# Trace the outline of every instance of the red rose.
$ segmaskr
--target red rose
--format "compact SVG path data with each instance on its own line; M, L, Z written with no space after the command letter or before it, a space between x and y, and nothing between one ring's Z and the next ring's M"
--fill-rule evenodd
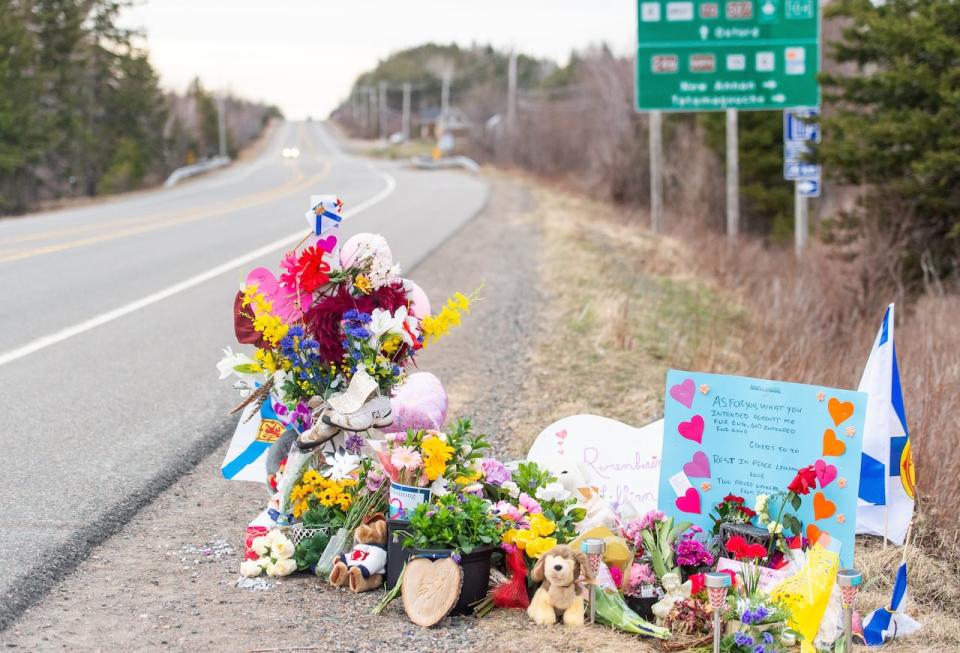
M732 535L727 541L725 546L726 546L727 551L734 555L735 559L739 559L740 554L748 547L748 545L744 537L739 535Z
M799 495L805 495L809 494L810 489L815 488L816 482L816 474L812 465L799 470L796 475L787 488L789 491Z
M748 518L751 519L756 516L757 513L751 509L745 506L739 506L738 510L744 515Z
M739 504L743 504L745 498L731 494L724 497L724 502L729 502Z

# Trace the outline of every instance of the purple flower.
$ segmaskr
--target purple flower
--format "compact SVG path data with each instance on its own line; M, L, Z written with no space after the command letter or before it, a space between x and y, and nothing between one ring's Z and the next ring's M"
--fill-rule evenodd
M751 646L754 642L753 638L745 633L738 631L734 636L734 641L737 645L742 646Z
M764 645L762 644L757 644L755 648L753 649L753 653L766 653L766 649Z
M386 477L377 470L371 470L366 477L366 488L369 493L375 493L382 487L386 480Z
M460 564L461 562L461 556L458 552L454 552L451 556L451 557L455 563Z
M771 633L764 631L763 634L763 639L766 644L771 644L775 641Z
M363 446L365 441L363 437L358 434L360 433L353 432L345 439L344 446L347 451L353 454L359 454Z
M756 617L752 611L748 608L742 613L741 618L742 623L749 625L756 623Z
M503 464L492 458L484 458L481 463L481 468L487 483L499 487L504 483L511 480L512 476L509 470L507 470Z

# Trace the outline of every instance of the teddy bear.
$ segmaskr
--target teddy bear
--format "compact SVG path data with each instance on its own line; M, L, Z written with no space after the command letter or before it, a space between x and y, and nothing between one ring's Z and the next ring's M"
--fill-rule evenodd
M378 587L383 583L387 557L386 545L387 541L387 522L382 516L376 516L356 529L353 548L347 553L341 554L331 571L329 579L332 585L339 587L347 585L352 592L364 592Z
M534 568L531 576L534 581L541 582L527 610L529 616L536 623L542 625L553 625L561 615L565 625L577 627L584 625L584 599L582 592L584 584L592 584L595 579L590 569L586 555L565 545L558 545L547 551L540 559ZM580 582L582 573L584 581Z

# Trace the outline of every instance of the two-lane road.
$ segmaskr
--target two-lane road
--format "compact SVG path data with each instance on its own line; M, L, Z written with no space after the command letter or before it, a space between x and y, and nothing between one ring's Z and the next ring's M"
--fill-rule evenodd
M304 217L310 194L336 193L346 202L345 236L365 230L383 234L406 271L471 218L485 202L487 187L480 179L456 172L417 172L394 164L369 162L344 153L321 123L284 123L257 159L170 190L144 193L74 209L0 221L0 446L4 477L0 485L0 529L7 544L0 559L0 629L98 541L124 523L137 508L231 432L236 419L225 416L235 397L226 382L218 384L214 367L222 347L233 343L231 300L246 271L260 264L276 269L280 254L307 233ZM296 145L302 153L298 159L282 159L281 148Z

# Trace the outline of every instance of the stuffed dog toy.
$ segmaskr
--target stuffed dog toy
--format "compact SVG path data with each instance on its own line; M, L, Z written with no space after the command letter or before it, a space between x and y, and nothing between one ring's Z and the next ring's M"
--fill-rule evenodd
M584 599L581 593L583 584L580 579L582 573L586 584L592 584L594 580L585 555L565 545L560 545L552 548L543 555L534 568L531 576L533 580L541 583L528 608L528 614L533 621L541 625L552 625L557 623L557 619L561 616L565 625L572 626L582 626L584 622Z
M383 583L386 563L387 523L381 515L356 528L354 548L349 552L342 554L332 568L329 579L332 585L339 587L347 585L352 592L361 592L374 589Z

